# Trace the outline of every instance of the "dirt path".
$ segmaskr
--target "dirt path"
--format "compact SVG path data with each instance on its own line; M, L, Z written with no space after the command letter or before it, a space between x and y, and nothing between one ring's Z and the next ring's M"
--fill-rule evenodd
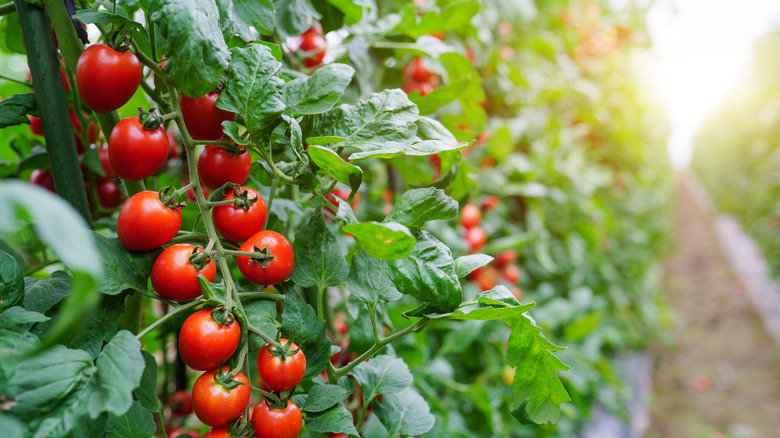
M698 208L685 184L679 184L675 228L677 243L676 251L667 262L665 282L668 300L675 314L676 323L672 329L675 345L657 347L653 392L651 429L645 438L773 438L780 437L780 351L767 333L757 313L732 273L718 244L711 219Z

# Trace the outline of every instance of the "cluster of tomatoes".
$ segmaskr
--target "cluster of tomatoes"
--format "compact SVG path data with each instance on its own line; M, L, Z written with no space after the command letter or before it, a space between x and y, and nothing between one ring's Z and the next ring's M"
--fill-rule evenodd
M522 300L522 292L518 285L521 277L521 272L516 263L519 254L513 249L507 249L497 254L492 262L486 266L477 269L469 274L469 279L476 283L483 292L492 289L501 282L508 286L513 295L520 301ZM461 210L460 224L465 230L464 237L472 252L476 251L487 243L487 234L479 225L482 218L482 211L487 211L499 204L499 198L493 195L485 197L480 208L473 204L467 204Z
M440 77L426 66L425 62L422 57L418 57L405 66L403 71L404 75L404 80L402 90L408 94L417 91L423 96L427 95L437 88L440 84Z

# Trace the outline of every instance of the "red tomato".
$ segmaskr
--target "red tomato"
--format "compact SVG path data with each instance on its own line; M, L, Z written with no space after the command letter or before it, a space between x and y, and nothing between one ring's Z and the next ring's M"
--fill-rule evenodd
M256 438L295 438L299 435L302 425L302 415L297 405L291 401L287 401L287 407L280 409L270 408L264 398L255 407L252 414L253 426Z
M197 170L202 182L211 190L215 190L226 183L231 182L239 185L244 183L247 179L250 173L252 161L249 153L244 147L239 147L239 151L244 151L233 155L225 149L214 145L206 145L199 157L197 163Z
M471 251L484 246L487 242L487 236L484 230L477 226L467 230L465 236L465 240L469 243Z
M306 68L315 68L322 64L322 61L325 56L327 47L327 43L325 39L318 30L314 28L310 28L299 37L300 39L299 50L306 52L308 56L302 59Z
M193 387L192 393L195 415L205 424L212 427L218 427L225 426L240 415L249 402L250 388L248 380L242 373L238 372L233 380L243 383L229 390L213 379L217 370L204 372L196 381ZM222 373L229 373L229 367L222 367Z
M432 83L428 82L412 81L405 81L402 87L403 91L409 94L415 91L419 91L420 95L424 96L432 92L436 88Z
M112 209L116 208L122 203L122 191L114 181L104 181L97 184L97 192L99 203L103 208Z
M481 204L481 206L482 210L487 211L492 209L498 206L500 202L500 198L494 195L487 195L483 200Z
M199 438L200 436L198 432L194 430L187 430L182 426L174 428L170 428L169 426L166 426L166 433L169 438L175 438L181 435L189 435L194 438Z
M217 427L210 430L204 434L202 438L235 438L229 434L227 427Z
M487 266L479 272L475 280L475 281L482 291L492 290L497 284L497 274L496 269L491 266Z
M127 103L136 91L142 78L142 67L136 55L130 51L122 52L115 50L104 44L95 44L83 51L79 58L76 71L76 81L80 96L88 107L97 112L107 112L115 110Z
M501 272L501 276L511 284L516 284L520 281L521 273L520 269L514 264L510 264L505 267Z
M482 215L478 207L472 204L466 204L461 210L461 218L460 222L463 227L469 229L476 227L480 223Z
M220 205L213 208L212 215L216 229L222 236L231 241L240 242L249 238L253 235L261 231L265 225L267 218L267 209L265 201L259 193L253 189L246 187L241 187L238 193L240 198L242 192L246 190L248 199L258 199L247 210L233 205ZM232 200L236 198L236 189L231 189L226 191L226 195L222 200Z
M407 78L417 82L426 82L431 80L436 74L425 66L424 62L422 57L417 57L408 64L407 65L404 70L404 74Z
M41 119L37 117L29 115L27 117L30 123L30 129L33 134L40 136L44 136Z
M192 138L196 140L216 140L222 138L223 134L221 122L226 121L233 121L235 117L233 113L216 108L216 102L219 96L219 92L211 92L199 98L192 98L182 94L180 98L180 103L182 114L187 130Z
M181 357L187 365L196 370L214 370L231 357L238 345L241 334L241 326L230 317L228 325L220 325L211 317L212 308L207 308L194 313L186 319L180 330L178 344Z
M495 258L495 262L498 268L502 268L507 265L511 263L516 261L518 257L517 251L513 249L508 249L499 253Z
M122 120L113 128L109 138L108 147L110 163L117 175L123 179L131 181L139 181L152 175L160 169L165 162L168 154L169 146L167 135L164 129L160 127L152 131L146 130L140 120L136 117L130 117Z
M196 298L203 293L197 279L197 274L203 274L210 282L214 281L216 274L216 263L211 259L200 271L188 260L196 246L189 244L176 244L165 248L156 259L151 269L151 282L154 289L160 296L175 301L186 301ZM202 253L202 249L198 247L198 253Z
M180 228L182 220L180 208L172 208L163 204L157 192L151 191L142 191L130 197L120 211L117 222L117 233L120 241L125 248L135 251L144 251L156 248L170 241L176 234Z
M261 261L245 256L236 256L238 268L246 279L257 284L266 285L277 284L288 279L294 268L294 256L292 246L284 236L274 231L266 230L253 234L238 250L252 252L256 246L260 251L268 247L274 258L265 262L265 268Z
M442 164L441 157L437 154L429 156L429 160L432 166L434 171L433 178L434 181L438 180L441 176Z
M280 357L271 353L276 350L269 344L264 345L259 352L257 360L257 365L259 374L266 386L277 392L283 392L291 390L301 382L306 370L306 359L304 354L297 345L288 341L287 339L282 338L278 341L283 345L289 345L290 350L298 350L295 354L287 355L283 361Z
M522 298L523 294L520 288L516 286L512 286L510 289L511 292L515 297L518 301L522 302Z
M188 391L180 390L173 393L168 400L168 405L171 409L173 416L178 417L187 416L193 413L193 405L191 396Z
M53 193L56 193L54 183L53 177L49 169L43 170L39 169L35 169L31 174L30 179L30 183L41 187Z

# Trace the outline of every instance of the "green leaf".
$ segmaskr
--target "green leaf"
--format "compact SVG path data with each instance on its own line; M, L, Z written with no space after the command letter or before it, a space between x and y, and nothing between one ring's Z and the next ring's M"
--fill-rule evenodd
M439 9L434 9L421 15L416 14L416 8L407 9L403 23L397 27L397 30L413 38L432 34L441 31L460 29L465 29L469 27L471 19L476 15L479 10L480 3L470 0L462 0L449 3Z
M161 412L161 404L157 396L157 385L158 367L155 358L145 350L141 351L144 361L144 367L142 376L139 385L133 392L134 397L139 401L143 408L152 413L157 413Z
M0 313L0 329L6 329L20 333L24 333L28 332L31 326L36 323L50 320L50 318L40 313L26 310L26 309L16 306L18 307L11 307Z
M134 401L131 407L127 412L120 416L113 414L109 414L106 426L106 438L147 438L151 437L155 434L157 427L153 415L142 406L138 401Z
M352 235L358 245L366 252L377 259L384 260L394 260L406 257L410 254L416 242L408 228L398 223L392 222L364 222L344 226L344 230Z
M53 249L66 266L74 270L86 273L97 279L102 275L102 264L95 247L93 238L85 221L65 200L45 190L20 181L1 181L0 186L0 203L3 207L0 211L0 232L14 232L19 223L18 214L25 216L32 222L35 231L42 241Z
M354 69L346 64L332 63L319 68L310 77L296 79L289 82L283 87L283 97L286 107L284 113L290 115L304 115L319 114L329 110L335 106L342 97L354 74Z
M438 154L443 152L460 150L468 147L469 143L446 142L439 140L425 140L410 145L399 143L388 143L384 148L367 151L354 153L350 155L349 160L361 160L369 158L382 158L386 159L401 155L412 156L426 156Z
M248 322L263 332L271 336L275 336L277 329L276 315L277 317L276 301L261 298L262 293L258 293L258 297L242 297L241 301L247 316ZM250 336L257 336L251 333Z
M310 413L306 414L306 428L310 431L320 433L337 433L358 436L358 432L353 423L354 419L351 413L342 402L339 403L322 412Z
M68 295L71 285L71 280L69 275L62 271L56 271L47 279L40 279L29 277L25 279L25 293L23 303L25 309L41 313L45 313L58 304Z
M413 189L406 192L396 201L393 209L384 221L390 221L397 222L412 228L421 228L426 222L434 220L445 220L450 219L456 216L458 212L458 203L444 192L444 190L433 188L424 188L420 189Z
M249 33L249 26L254 27L262 35L272 35L275 23L275 16L273 4L270 0L232 0L237 21L236 23L242 34Z
M25 438L26 434L25 425L20 421L14 417L5 413L0 412L0 428L3 432L3 436L6 438Z
M338 197L333 197L338 203L338 209L336 215L336 219L347 225L359 223L350 204L344 200Z
M16 169L17 174L24 172L25 170L36 169L49 169L50 165L48 153L45 147L40 145L35 145L29 153L20 160Z
M291 279L301 287L317 286L322 288L330 286L336 286L345 282L349 272L349 266L341 252L341 248L336 239L327 227L322 214L314 214L307 223L303 225L296 235L293 247L296 260Z
M16 305L21 302L24 296L24 292L25 288L24 279L21 268L15 259L10 255L4 251L0 251L0 311Z
M384 396L382 402L374 404L373 410L376 416L388 431L388 437L415 435L421 435L429 431L435 423L435 418L430 412L430 407L423 397L412 388L408 388L401 392Z
M0 129L25 123L30 124L27 115L37 109L37 105L34 92L18 93L0 101Z
M463 256L455 259L455 272L458 278L463 278L478 268L485 266L493 260L493 257L483 254L473 254L469 255Z
M40 342L37 337L29 333L19 333L5 329L0 329L0 355L3 359L0 362L0 393L5 393L5 388L7 383L14 373L18 365L27 355L40 347Z
M126 290L147 291L147 284L153 262L157 254L157 250L146 252L131 252L125 249L117 238L108 238L93 232L93 236L99 253L104 262L104 277L100 289L102 293L109 295L116 295Z
M303 406L301 406L301 410L308 412L321 412L326 410L339 403L343 402L348 395L348 392L343 388L341 386L329 384L330 385L316 385L312 387L306 400Z
M53 436L63 436L80 423L97 419L104 413L122 415L129 410L133 402L132 391L140 381L144 363L141 354L139 341L129 332L123 331L118 333L99 355L96 365L85 351L74 350L58 345L23 359L19 364L6 390L7 394L18 402L10 410L21 419L29 422L42 437L49 431Z
M411 103L403 91L395 89L372 94L369 98L354 105L341 105L327 112L313 117L306 135L341 137L345 138L344 146L353 147L361 151L369 151L383 149L389 141L405 144L411 144L417 131L415 122L418 118L418 111L416 106Z
M362 169L345 161L333 150L324 146L310 145L307 151L310 158L321 170L336 180L349 186L352 191L356 191L362 183L363 173Z
M117 25L117 27L123 27L126 29L144 29L141 24L131 20L124 16L117 14L110 13L106 11L86 9L81 9L72 15L72 19L80 21L84 23L102 24L113 23Z
M313 308L299 297L294 291L289 291L285 300L282 318L282 334L292 339L302 350L306 356L307 368L304 378L314 377L324 370L331 355L330 351L331 343L325 335L325 329L326 325L324 321L318 321L317 316Z
M344 24L351 25L358 23L363 16L365 9L370 9L376 5L370 0L326 0L332 5L339 9L344 15Z
M245 125L255 139L263 139L265 130L274 125L279 116L285 108L281 92L284 82L278 75L282 65L273 55L268 47L261 44L253 43L241 48L231 49L232 61L227 72L226 86L222 91L216 105L221 109L239 114L244 121Z
M3 40L10 54L13 53L25 54L26 52L23 41L22 32L18 15L15 11L4 16L0 22L0 35L4 36Z
M386 355L381 355L373 358L356 366L350 373L357 381L362 391L363 399L365 404L376 398L377 395L383 395L383 403L386 395L401 393L411 385L413 381L413 377L406 363L401 359Z
M349 276L345 284L346 287L352 295L365 303L371 308L375 308L379 302L397 301L402 295L391 281L387 274L385 262L368 255L364 250L352 257Z
M428 313L439 312L445 313L453 310L459 306L463 298L463 294L458 280L454 273L453 261L450 249L427 232L421 231L418 236L416 245L409 257L398 260L392 260L388 262L388 273L391 279L401 293L409 294L424 302L429 303L426 307Z
M124 302L125 300L125 295L117 295L103 297L102 302L96 311L91 313L90 317L86 320L81 322L79 329L74 331L72 341L68 343L69 348L79 349L87 351L93 358L97 356L104 342L110 340L116 333L118 329L120 319L125 310Z
M292 149L298 159L308 164L308 157L305 153L303 148L302 133L298 120L293 117L284 114L281 115L282 121L272 132L272 142L277 144L286 146Z
M439 87L423 97L418 90L409 95L409 99L418 106L419 112L422 116L433 113L439 108L450 103L465 93L469 84L469 79L462 79L447 86Z
M274 4L276 12L276 26L279 33L282 38L286 38L300 35L310 27L310 19L317 22L322 16L311 3L310 0L275 0Z
M346 139L342 137L327 136L323 137L309 137L305 140L308 145L324 145L333 143L337 143L345 141Z
M215 89L219 83L222 72L228 67L231 55L220 30L219 21L219 11L214 1L166 0L149 0L150 19L158 28L162 37L163 52L173 60L166 65L179 90L189 97L200 97Z

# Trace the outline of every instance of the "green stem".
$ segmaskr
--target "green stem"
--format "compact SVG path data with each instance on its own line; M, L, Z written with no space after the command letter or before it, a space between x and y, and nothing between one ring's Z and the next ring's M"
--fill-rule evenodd
M322 285L318 285L317 302L317 311L318 321L324 321L324 295L325 289Z
M224 254L228 255L239 256L243 256L255 258L257 260L269 260L273 259L273 255L266 256L263 254L258 252L248 251L224 250Z
M71 204L82 216L91 228L92 219L73 132L73 126L68 115L68 104L63 84L60 78L60 68L46 12L41 8L21 0L16 0L16 4L26 52L35 91L35 95L42 124L47 127L44 131L52 174L57 193Z
M141 324L141 315L143 304L143 293L135 292L125 297L125 310L120 319L119 324L119 328L123 330L127 330L134 334L139 332Z
M260 330L256 327L248 323L247 322L247 327L250 332L254 333L260 337L265 341L270 344L275 348L280 350L283 348L280 343Z
M253 292L242 292L238 293L239 297L246 297L254 299L266 299L270 300L283 301L286 299L286 295L282 294L278 294L269 292L259 292L261 293Z
M252 391L257 393L266 398L272 399L271 400L275 403L279 403L281 402L277 395L271 392L266 391L259 388L255 386L250 384L251 390Z
M349 372L356 366L372 356L387 345L402 337L414 332L419 332L433 321L426 317L422 317L413 324L385 338L380 338L379 342L377 342L368 350L346 365L340 368L335 368L330 362L328 365L330 377L331 373L335 379L334 382Z
M209 145L224 146L228 147L233 146L231 145L233 144L228 141L222 140L193 140L193 144L196 145Z
M145 80L142 80L140 84L145 93L149 96L160 109L161 111L166 112L170 112L170 107L165 101L158 91L150 86Z
M0 6L0 16L15 12L16 12L16 7L13 1L8 3Z
M0 74L0 79L1 79L24 85L28 87L32 87L32 83L24 80L14 78Z
M372 306L370 310L370 315L372 327L373 334L375 343L377 343L380 341L380 337L378 331L376 320L376 306Z
M172 318L178 314L186 311L201 304L201 301L195 300L183 305L177 306L170 312L164 315L159 319L145 328L144 330L137 334L136 338L140 339L147 334L163 324L167 321Z

